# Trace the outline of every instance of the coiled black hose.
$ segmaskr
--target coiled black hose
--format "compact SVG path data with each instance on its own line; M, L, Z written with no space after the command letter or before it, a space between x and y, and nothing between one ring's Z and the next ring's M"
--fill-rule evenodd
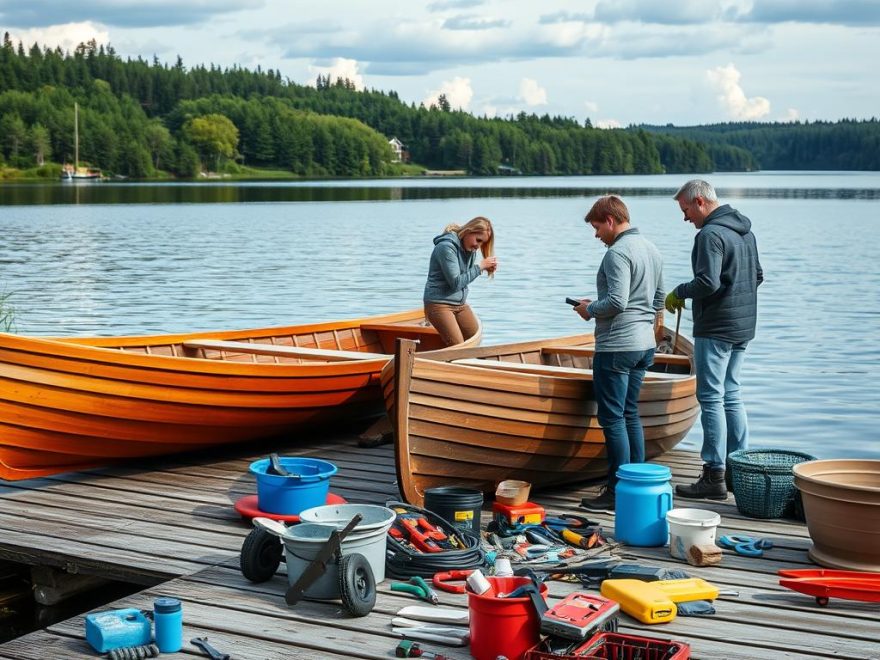
M442 531L450 538L456 537L464 547L456 550L445 550L441 552L423 553L415 551L406 544L399 541L388 534L386 545L386 574L393 579L406 579L416 576L430 579L435 573L453 570L464 570L486 566L486 557L480 543L480 538L471 531L454 527L444 519L432 512L409 504L397 502L389 502L385 505L392 509L403 509L408 513L417 514L425 518L428 522Z
M141 646L119 648L111 650L108 654L108 660L141 660L160 656L159 647L155 644L150 644Z

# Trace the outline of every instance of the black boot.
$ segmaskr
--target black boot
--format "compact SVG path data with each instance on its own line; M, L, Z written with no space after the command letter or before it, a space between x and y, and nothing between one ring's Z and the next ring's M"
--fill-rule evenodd
M698 481L691 485L680 485L676 486L676 494L682 498L695 499L706 498L716 500L726 500L728 493L725 483L725 470L722 468L712 468L708 465L704 465L702 474Z

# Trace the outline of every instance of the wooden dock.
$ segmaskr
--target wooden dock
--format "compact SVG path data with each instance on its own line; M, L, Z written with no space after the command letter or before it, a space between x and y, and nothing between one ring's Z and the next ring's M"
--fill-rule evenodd
M119 467L0 485L0 558L138 584L147 589L99 609L134 607L149 609L156 595L176 596L184 602L184 651L163 657L199 657L199 652L187 640L206 635L213 646L237 659L393 658L397 640L389 623L402 606L425 603L389 590L389 580L381 584L376 608L367 618L349 618L338 603L302 602L292 609L283 602L287 581L282 569L270 582L254 585L245 580L238 569L238 552L250 527L231 507L238 498L255 492L255 482L246 470L250 461L266 454L269 448L251 446L246 449L227 449L210 457L177 457L131 467ZM668 624L647 626L621 614L620 631L689 642L696 658L880 658L880 609L874 604L837 600L820 609L812 598L778 587L777 569L809 567L807 528L795 522L751 520L738 514L732 498L727 503L694 502L693 506L715 510L723 516L719 534L734 533L771 538L776 546L761 558L746 558L726 551L721 566L697 569L670 559L667 548L626 548L625 560L681 569L740 595L719 597L714 617L680 617ZM314 442L276 449L283 455L308 455L328 459L340 467L330 489L351 502L381 504L398 497L392 447L359 448L352 433L334 432ZM96 658L85 640L82 615L0 645L2 659ZM531 498L553 514L582 512L577 503L593 490L568 488L536 494ZM699 456L675 450L658 461L672 467L675 482L691 482L699 475ZM467 649L422 642L423 647L459 660L471 657ZM573 583L551 582L550 593L554 600L576 589ZM466 596L441 593L441 604L466 609ZM589 515L606 523L613 533L611 516Z

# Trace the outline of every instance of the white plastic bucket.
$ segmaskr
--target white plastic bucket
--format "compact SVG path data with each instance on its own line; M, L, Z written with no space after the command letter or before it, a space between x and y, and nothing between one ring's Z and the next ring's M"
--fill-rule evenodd
M687 552L690 547L696 545L714 545L715 541L717 528L721 521L720 515L714 512L699 509L685 508L676 508L668 511L666 517L669 527L670 540L669 545L671 557L687 560Z
M299 512L300 518L302 523L313 523L333 526L342 531L356 514L360 514L362 519L351 533L361 533L367 530L372 530L383 528L386 532L396 518L396 513L387 507L365 504L339 504L315 506Z

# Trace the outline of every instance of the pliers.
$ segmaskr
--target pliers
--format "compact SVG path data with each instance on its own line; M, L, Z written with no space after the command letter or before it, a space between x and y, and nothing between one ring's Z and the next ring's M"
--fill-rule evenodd
M420 599L435 605L439 603L439 599L437 595L422 577L418 576L414 576L406 582L392 582L390 586L391 591L398 591L412 594Z

